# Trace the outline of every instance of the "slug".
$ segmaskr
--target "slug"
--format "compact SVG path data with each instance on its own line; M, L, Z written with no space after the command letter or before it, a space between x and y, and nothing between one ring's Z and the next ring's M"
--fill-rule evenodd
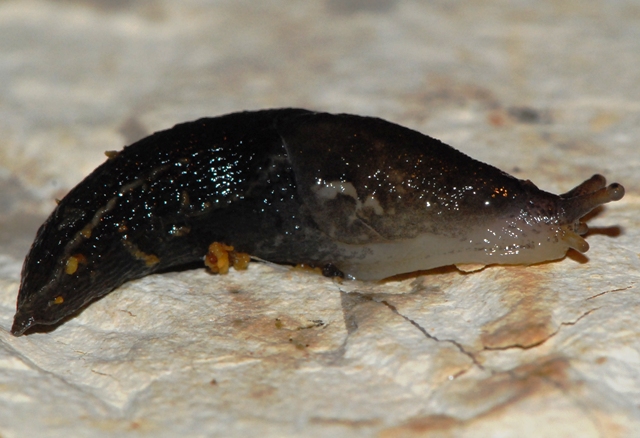
M564 257L570 247L584 253L589 246L582 237L589 228L579 220L598 205L621 199L625 190L617 183L606 186L605 178L597 174L566 193L558 196L538 189L532 182L518 179L474 159L433 138L380 119L355 115L319 113L301 109L275 109L235 113L181 124L138 141L119 152L107 153L108 159L66 195L40 229L24 263L12 332L16 337L35 326L55 324L129 280L202 260L214 241L261 259L282 264L304 264L323 267L326 275L345 275L352 279L377 280L397 274L455 264L530 264Z

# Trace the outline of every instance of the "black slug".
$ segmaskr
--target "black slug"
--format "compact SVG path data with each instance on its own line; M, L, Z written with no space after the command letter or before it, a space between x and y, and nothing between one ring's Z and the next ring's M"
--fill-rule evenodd
M381 119L351 115L318 113L300 109L278 109L237 113L185 123L147 137L114 154L66 195L38 232L23 267L12 333L18 336L34 326L54 324L127 281L159 271L202 260L213 241L234 247L237 251L276 263L327 266L325 273L359 279L380 279L397 274L454 264L527 264L562 258L570 247L584 253L589 247L582 237L588 229L579 219L599 205L622 198L625 189L617 183L606 186L605 178L597 174L562 196L539 190L532 182L518 179L469 157L435 139Z

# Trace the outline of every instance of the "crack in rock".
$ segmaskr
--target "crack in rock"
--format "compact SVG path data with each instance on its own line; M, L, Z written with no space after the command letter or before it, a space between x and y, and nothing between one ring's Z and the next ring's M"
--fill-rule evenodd
M585 301L591 300L607 294L612 293L628 290L634 287L636 283L632 283L632 284L626 287L620 288L604 291L602 292L585 299Z
M348 337L353 331L357 330L357 322L347 316L352 307L354 307L357 301L373 301L384 305L396 314L404 319L418 329L424 336L437 342L444 342L453 344L459 351L470 359L475 366L484 371L485 369L478 361L472 353L464 349L462 345L456 341L451 339L440 339L430 333L416 322L415 321L399 312L397 308L385 300L376 300L373 296L359 292L348 292L338 288L339 291L343 297L348 296L353 298L349 304L349 309L345 309L345 304L343 299L343 311L345 314L345 324L347 325ZM458 373L452 377L457 377L462 374L463 374L468 370L465 370Z
M574 320L566 322L561 322L556 330L550 334L545 338L537 342L528 345L516 344L509 345L500 347L483 347L483 351L500 351L512 349L519 349L526 350L534 348L539 346L543 344L558 334L564 326L572 326L578 323L582 319L593 312L600 309L600 307L591 309L584 313Z
M380 301L376 301L387 307L396 314L404 319L410 323L426 336L428 338L433 340L437 342L444 342L453 344L459 351L471 359L472 363L480 369L484 371L485 369L477 360L473 354L465 349L460 343L454 340L450 339L441 339L431 334L424 328L415 321L399 312L397 308L384 299Z

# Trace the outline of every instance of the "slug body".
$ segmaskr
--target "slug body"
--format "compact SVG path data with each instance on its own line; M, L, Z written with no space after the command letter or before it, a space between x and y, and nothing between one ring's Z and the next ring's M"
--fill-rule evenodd
M112 155L63 199L39 231L24 264L12 334L19 335L35 325L54 324L131 279L202 260L211 242L223 242L236 250L274 263L330 265L353 279L380 279L397 274L452 264L529 264L563 257L570 247L582 252L589 248L582 236L588 229L579 219L598 205L621 198L625 190L618 184L607 185L598 174L561 196L539 190L533 183L513 177L489 165L477 161L426 135L376 118L318 113L300 109L278 109L232 114L185 123L150 136Z

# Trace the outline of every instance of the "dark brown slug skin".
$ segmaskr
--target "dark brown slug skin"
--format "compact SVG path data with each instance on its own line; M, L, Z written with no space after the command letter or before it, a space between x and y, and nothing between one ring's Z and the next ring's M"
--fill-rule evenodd
M210 243L216 241L232 242L236 250L259 256L268 256L277 262L287 262L260 248L272 248L277 236L291 236L281 247L285 250L301 238L297 229L306 224L300 215L300 203L293 176L280 135L275 129L277 119L308 113L302 110L276 110L250 113L240 113L181 124L171 129L156 133L126 148L100 166L65 196L39 231L24 264L15 320L11 333L19 334L34 324L53 324L127 281L175 266L202 260ZM73 274L64 272L70 256L81 256L82 260ZM104 211L95 226L82 233L100 210ZM54 300L62 296L61 304Z
M39 230L24 264L12 333L19 336L34 326L55 324L126 282L159 271L201 261L212 241L232 245L235 250L277 263L328 265L332 275L341 275L341 261L363 258L367 252L366 244L411 238L419 233L436 233L455 237L461 228L501 215L535 211L550 222L565 213L557 205L558 196L543 192L527 181L518 180L489 165L477 161L428 136L376 118L318 113L300 109L276 109L231 114L182 124L154 134L115 153L67 194ZM344 192L329 199L318 194L317 188L334 181L349 183L359 191L355 198ZM363 190L375 194L375 202L366 208L356 204ZM437 214L423 211L426 200L439 206ZM497 186L510 196L495 196ZM533 195L538 202L534 208L529 207ZM603 183L597 181L593 185L598 190ZM491 208L486 208L486 199L491 199Z

